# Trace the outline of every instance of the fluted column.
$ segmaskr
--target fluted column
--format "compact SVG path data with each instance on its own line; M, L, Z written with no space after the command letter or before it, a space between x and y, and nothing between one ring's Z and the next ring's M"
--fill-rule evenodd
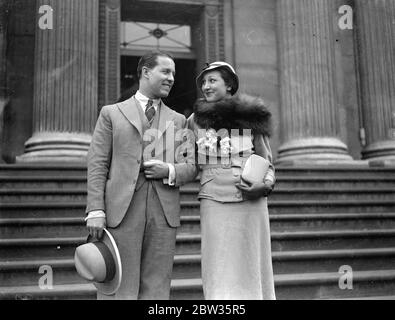
M120 58L120 33L121 11L121 0L100 0L99 47L99 93L98 100L99 106L115 103L120 98L120 65L121 67Z
M5 0L0 0L0 163L4 162L2 158L3 131L3 119L4 109L6 105L8 100L8 96L6 84L6 35L8 8L9 4L7 4Z
M346 145L340 141L340 123L336 98L335 71L335 53L332 15L333 11L333 0L278 0L278 9L279 40L281 95L282 144L278 151L278 161L306 159L315 160L351 160Z
M33 114L33 136L25 143L25 154L17 158L17 162L32 161L57 161L84 160L88 150L97 116L98 90L98 42L99 0L37 0L37 13L40 6L49 5L53 10L53 29L41 29L37 20L36 29L35 67Z
M363 114L363 123L366 134L366 146L362 152L363 159L386 160L395 160L395 1L391 0L355 0L356 20L356 30L359 58L360 91Z

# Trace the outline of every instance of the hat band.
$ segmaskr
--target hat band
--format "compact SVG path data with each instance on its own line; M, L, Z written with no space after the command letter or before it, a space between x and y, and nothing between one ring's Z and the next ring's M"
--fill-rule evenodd
M114 259L112 254L110 250L104 243L100 242L94 242L93 244L97 247L104 259L106 267L106 275L105 279L100 282L107 282L113 279L115 275L116 271L116 267Z

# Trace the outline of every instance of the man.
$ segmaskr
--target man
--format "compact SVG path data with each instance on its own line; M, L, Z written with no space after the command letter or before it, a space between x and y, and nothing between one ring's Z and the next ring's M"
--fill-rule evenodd
M179 186L193 179L197 173L192 151L185 156L184 144L178 133L186 128L186 120L184 116L168 108L160 99L167 97L174 83L175 65L172 57L162 52L153 52L145 55L140 59L137 70L139 81L139 89L133 97L121 103L103 107L96 125L88 155L88 169L87 228L92 236L100 238L104 227L108 229L114 237L120 251L123 274L120 288L114 296L105 296L98 293L98 299L168 299L176 239L176 229L180 224Z

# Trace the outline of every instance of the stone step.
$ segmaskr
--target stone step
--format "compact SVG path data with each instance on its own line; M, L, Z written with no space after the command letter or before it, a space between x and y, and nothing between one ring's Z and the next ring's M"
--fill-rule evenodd
M334 176L339 176L355 178L356 177L387 177L387 176L395 173L395 166L379 167L358 166L357 164L345 165L338 164L332 165L318 165L311 164L304 166L276 166L276 175L280 177L304 177L321 176L325 177Z
M377 271L370 271L354 272L353 281L353 289L347 289L341 290L339 287L339 273L327 273L284 275L275 275L275 282L277 300L314 299L369 300L373 299L382 300L392 300L391 292L394 292L395 280L394 270L387 270ZM80 299L95 299L96 295L96 288L91 284L72 284L70 285L56 285L51 289L42 290L37 286L22 286L0 287L0 299L5 300L19 300L60 299L64 300L71 299L75 300ZM170 300L204 300L201 279L176 279L172 280Z
M394 247L395 235L395 230L391 229L386 230L381 229L377 230L351 230L329 231L299 232L271 232L272 251L313 250L355 249L378 248L390 248ZM25 257L58 256L73 255L77 246L86 242L86 237L72 237L62 238L58 237L56 238L22 238L0 239L0 256L11 260ZM200 234L177 234L176 254L180 255L185 254L199 254L201 249L201 238Z
M298 214L270 214L271 231L302 231L325 230L341 230L353 228L358 230L381 229L395 228L395 213L352 213ZM86 234L85 222L83 217L58 217L54 218L0 218L0 237L4 238L11 237L17 237L21 235L25 237L38 236L60 236L64 235L71 236L82 236ZM181 217L181 226L178 231L180 233L191 233L196 234L200 233L200 215L193 216L186 215Z
M278 300L313 299L331 299L336 298L341 299L377 297L384 297L389 296L394 292L395 284L395 270L373 270L365 271L353 272L353 276L352 289L340 289L339 285L340 273L308 273L280 275L274 275L276 296ZM199 300L203 299L202 282L200 278L195 278L191 279L175 279L172 281L171 300L187 300L194 299Z
M59 218L6 218L4 219L0 218L0 238L18 238L22 235L27 238L34 237L40 237L44 235L47 237L60 237L64 236L73 237L82 236L87 233L84 218L73 217L69 218L57 217Z
M276 177L276 187L289 188L336 188L350 188L359 187L374 188L379 186L389 188L393 188L395 185L395 179L393 173L383 177L371 177L362 175L360 176L353 176L347 177L342 175L332 176L324 176L320 175L316 176L302 176L296 178L292 176L288 176Z
M53 176L86 176L87 172L86 164L82 164L68 163L40 163L18 164L12 164L0 165L0 177L17 177L15 176L24 177L33 177L44 176L48 177Z
M360 230L351 229L349 230L333 230L293 232L271 232L272 250L275 251L312 250L352 249L375 248L389 248L394 247L395 239L395 229Z
M317 250L301 251L273 252L273 265L275 274L283 274L304 273L307 271L310 273L333 272L339 272L340 268L345 266L355 271L384 270L388 270L395 269L395 246L387 248L374 248L352 249Z
M339 173L335 172L317 172L314 174L306 174L302 172L298 175L292 174L283 174L281 170L277 170L276 175L276 187L280 187L292 189L296 187L315 188L345 188L360 187L373 188L380 186L388 188L395 187L395 170L389 171L383 171L379 174L376 172L357 172L347 171ZM57 174L55 171L39 170L30 173L22 171L14 170L8 171L4 170L0 170L0 188L58 188L79 188L86 189L87 176L85 171L80 171L74 172L70 170L61 170ZM199 188L199 179L181 188Z
M42 188L55 189L70 188L68 189L76 189L78 188L86 190L87 184L87 180L86 176L81 175L71 176L40 176L34 177L16 176L12 176L6 177L0 175L0 188L4 189L8 188L9 189L37 188L42 189Z
M316 214L312 213L304 214L295 213L289 214L269 214L271 230L272 232L277 231L302 231L325 230L342 230L351 228L361 230L395 228L395 213L330 213ZM186 233L200 233L200 215L192 216L186 215L181 217L181 227L179 228L179 232Z
M358 230L381 229L395 228L395 212L386 212L382 213L378 212L373 212L371 213L324 213L318 214L312 213L302 214L304 213L281 214L270 214L270 225L272 231L302 231L325 230L336 230L353 229Z
M352 199L346 200L289 200L290 201L282 200L271 200L270 197L268 201L269 211L272 214L281 214L298 212L309 213L328 213L332 212L355 213L355 212L362 213L369 213L378 212L382 213L387 212L394 212L395 204L395 200L356 200Z
M4 238L0 239L0 257L9 260L17 259L21 257L28 258L39 258L43 256L49 257L47 256L61 257L73 255L76 247L86 242L88 236L70 237L45 237L28 238ZM186 252L193 253L200 253L200 242L201 238L200 235L186 234L177 234L176 251L177 254L181 254Z
M87 238L86 236L82 237L54 237L50 238L41 236L43 237L31 238L4 238L0 239L0 256L2 260L6 259L9 261L18 260L22 257L25 259L44 259L48 257L52 259L58 259L64 257L74 256L74 253L77 246L86 242Z
M80 284L86 281L78 275L75 268L73 259L37 259L35 260L27 260L23 261L19 260L7 261L0 261L0 279L1 287L9 287L16 284L26 286L30 286L39 285L40 280L44 274L46 278L52 274L52 285L67 284Z
M13 203L17 202L21 203L32 202L46 203L51 202L86 202L87 193L87 189L75 188L76 189L71 188L63 189L59 188L45 189L40 188L18 189L10 189L6 188L4 189L0 189L0 203Z
M40 287L36 285L32 286L22 286L0 287L0 300L69 300L91 300L96 299L96 288L91 284L65 284L63 285L54 285L52 289L40 289Z
M86 202L46 202L42 203L34 202L18 203L12 202L14 203L0 203L1 218L7 219L26 218L54 218L58 217L67 218L78 218L85 217Z
M201 278L201 253L197 254L183 254L175 255L174 260L173 268L172 279L182 279Z
M292 188L292 189L277 187L270 197L270 201L293 200L345 200L349 199L358 200L391 200L395 199L395 188L385 188L381 187L373 188L368 188L362 187L349 189L345 188ZM23 203L28 202L86 202L87 189L81 188L25 188L21 189L17 188L4 188L0 190L0 203L17 202ZM183 188L181 192L181 201L197 201L198 188Z
M204 298L201 278L191 278L189 279L174 279L171 281L170 300L204 300Z
M68 209L61 206L47 204L46 206L39 205L25 206L25 208L32 208L30 212L25 210L21 212L16 210L1 213L4 218L0 218L0 236L4 237L8 235L13 235L22 234L26 236L34 234L40 235L48 233L53 234L80 234L85 231L84 215L82 209ZM290 213L272 214L274 210L270 210L270 219L272 231L285 231L322 230L333 229L340 230L352 227L356 229L375 229L392 228L395 223L395 213L391 212L351 213ZM191 215L185 207L182 211L180 232L185 233L200 233L200 222L199 209L195 207L191 210L198 214ZM14 206L20 207L19 203ZM73 216L64 216L71 214Z
M297 212L310 213L329 213L334 212L353 213L357 212L362 213L371 213L375 212L379 213L391 212L395 212L395 200L349 200L289 200L273 200L269 197L268 202L269 212L272 214L289 214ZM185 201L181 202L182 214L195 216L200 214L199 209L199 201Z
M338 298L345 299L350 298L388 295L393 293L395 288L395 270L389 270L353 271L352 289L341 289L338 282L343 283L340 277L345 275L337 272L329 273L310 273L279 275L275 275L276 291L277 298L282 300L293 299L329 299Z
M191 254L197 254L201 252L201 238L200 234L182 234L178 233L177 236L176 251L176 255Z
M376 176L380 175L384 176L395 172L395 166L385 166L385 167L373 164L360 164L356 163L329 165L331 164L319 165L321 164L296 165L290 166L280 165L276 165L276 175L281 176L286 175L290 176L333 175L345 175L354 176L360 174L367 176ZM61 175L68 174L77 174L86 173L87 168L85 163L78 164L65 162L63 163L45 163L13 164L0 165L0 174L5 175L27 175L31 176L44 175L52 175L57 174Z
M321 186L320 188L287 188L277 187L270 196L270 201L285 200L343 200L352 199L369 200L367 199L376 200L391 200L395 199L395 188L386 188L381 187L371 188L362 187L354 188L326 188ZM195 201L197 198L198 188L184 188L181 193L181 201Z
M350 229L352 230L325 230L321 231L285 232L271 232L272 251L315 250L353 249L376 248L389 248L394 247L395 235L395 229L359 230ZM177 237L177 243L176 254L195 254L200 253L200 246L201 238L200 234L179 234Z
M327 272L338 272L341 266L350 266L353 271L380 270L387 270L395 267L395 247L390 248L356 249L317 250L272 252L273 269L275 274L281 274L304 273L307 269L309 273ZM173 274L173 279L201 278L201 254L192 254L190 255L176 255L174 259Z

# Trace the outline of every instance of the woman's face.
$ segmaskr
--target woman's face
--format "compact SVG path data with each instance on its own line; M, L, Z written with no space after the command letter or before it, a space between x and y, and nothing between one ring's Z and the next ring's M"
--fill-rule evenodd
M208 72L204 74L202 81L201 88L203 95L207 102L215 102L220 100L226 97L231 95L230 91L231 87L226 85L224 80L221 75L220 71L213 70Z

